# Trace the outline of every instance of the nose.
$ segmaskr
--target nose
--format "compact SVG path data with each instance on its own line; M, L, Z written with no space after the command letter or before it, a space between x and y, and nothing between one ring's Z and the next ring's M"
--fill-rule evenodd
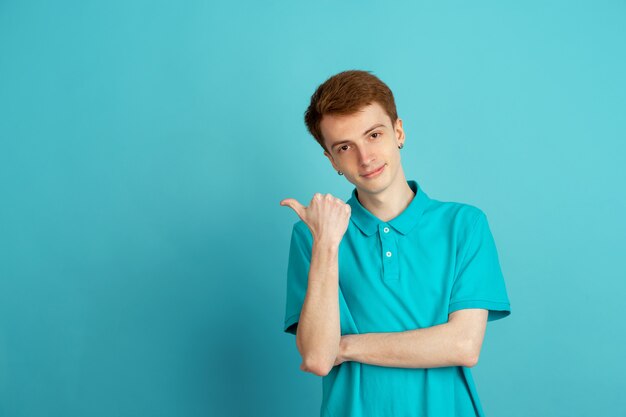
M369 146L363 146L358 148L358 151L359 161L362 166L366 167L368 166L375 161L375 157L373 154L372 150L367 147Z

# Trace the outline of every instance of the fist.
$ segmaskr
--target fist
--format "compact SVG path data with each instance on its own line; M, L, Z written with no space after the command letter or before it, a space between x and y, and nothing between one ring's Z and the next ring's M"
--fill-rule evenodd
M335 245L339 245L347 229L351 213L351 206L340 199L329 194L315 193L307 208L294 199L288 198L281 201L279 205L291 207L305 224L308 226L315 241L320 241Z

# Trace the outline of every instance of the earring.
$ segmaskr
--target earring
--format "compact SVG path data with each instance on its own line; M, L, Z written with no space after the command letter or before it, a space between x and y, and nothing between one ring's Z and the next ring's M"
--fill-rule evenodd
M404 145L402 142L398 147L400 149L402 149Z
M340 171L337 171L338 175L342 175L344 174Z

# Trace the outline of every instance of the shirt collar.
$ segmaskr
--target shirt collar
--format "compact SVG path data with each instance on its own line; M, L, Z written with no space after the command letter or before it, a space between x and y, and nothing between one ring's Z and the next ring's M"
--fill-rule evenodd
M415 180L407 180L408 184L415 194L409 205L397 216L387 222L383 222L364 207L356 197L357 191L355 187L350 198L347 202L351 207L351 221L364 233L369 236L376 232L381 224L388 224L403 235L407 234L418 224L424 210L430 199Z

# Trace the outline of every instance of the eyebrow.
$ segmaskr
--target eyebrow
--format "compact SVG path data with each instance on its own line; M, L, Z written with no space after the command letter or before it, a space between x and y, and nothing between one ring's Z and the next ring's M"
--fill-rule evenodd
M382 127L386 126L385 125L381 123L380 123L371 127L364 132L362 136L365 136L369 134L369 133L377 128ZM341 145L345 143L350 142L349 140L343 140L336 143L331 146L331 149L334 149L336 146Z

